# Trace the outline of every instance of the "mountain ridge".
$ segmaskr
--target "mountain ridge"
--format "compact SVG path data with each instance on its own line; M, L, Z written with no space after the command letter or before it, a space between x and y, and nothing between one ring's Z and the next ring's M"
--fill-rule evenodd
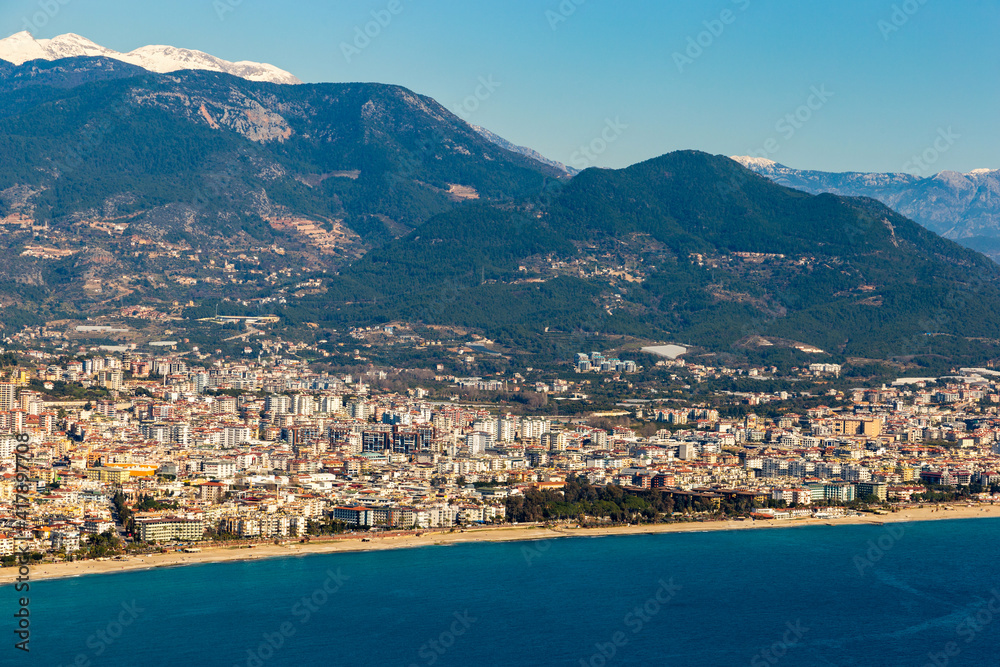
M629 335L662 340L672 336L714 351L756 348L768 339L796 340L824 355L912 359L948 350L995 349L1000 323L1000 268L984 256L938 236L873 199L810 194L778 185L725 157L680 150L620 170L586 169L547 199L535 198L506 206L470 205L433 218L413 234L372 250L332 279L324 302L336 306L320 313L318 303L308 305L309 316L334 323L388 321L395 318L482 328L492 337L528 345L546 331ZM994 342L973 342L970 335Z
M986 253L996 261L1000 261L1000 170L985 168L963 173L945 170L926 178L906 173L828 172L794 169L765 158L734 156L733 160L754 171L783 185L815 194L825 192L850 196L866 196L875 198L944 237L957 241L969 247Z
M372 247L413 230L433 216L472 199L506 201L564 176L561 171L493 144L436 101L399 86L376 84L305 84L293 86L251 81L223 73L195 70L156 74L109 58L79 57L51 61L28 61L20 66L0 62L0 154L19 158L0 162L0 256L0 306L47 313L40 305L92 309L109 300L184 301L226 293L254 299L270 293L277 272L334 271ZM226 290L212 267L241 266L237 285ZM168 248L167 252L141 252L152 247Z
M487 129L477 125L470 125L474 130L493 143L502 147L509 151L524 155L532 159L559 169L568 176L573 176L579 173L578 169L566 165L560 162L547 158L537 151L527 147L518 145L506 139Z
M182 70L194 69L221 72L249 80L291 85L303 83L298 78L286 71L269 64L249 61L230 62L200 51L163 45L146 45L125 54L99 45L79 35L68 33L49 39L36 39L26 30L0 40L0 59L19 65L35 60L53 61L73 57L103 57L134 65L155 73L167 73Z
M712 354L763 354L768 341L799 341L808 358L894 358L907 365L945 356L982 364L996 356L1000 326L1000 265L937 235L873 199L811 194L781 185L723 156L681 150L618 170L590 168L567 180L562 170L495 144L435 100L402 87L379 84L309 84L286 86L199 69L157 74L106 58L76 58L0 65L0 154L18 157L0 162L0 325L113 316L147 308L173 318L172 329L215 312L279 315L289 330L335 329L397 320L474 329L513 347L558 356L577 352L559 346L600 334L684 341Z

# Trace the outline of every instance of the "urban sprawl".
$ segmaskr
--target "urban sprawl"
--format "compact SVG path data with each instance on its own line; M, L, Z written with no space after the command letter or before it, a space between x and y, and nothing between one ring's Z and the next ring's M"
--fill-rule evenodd
M1000 373L987 369L962 369L948 378L905 379L876 388L834 389L812 394L830 402L765 418L754 413L797 398L786 392L733 392L727 400L743 408L741 416L721 417L719 406L684 406L657 396L617 404L620 410L566 416L517 414L517 406L476 403L459 396L462 389L488 391L508 388L509 379L437 375L434 380L456 388L453 397L434 396L421 386L390 394L372 387L379 370L359 375L317 373L303 360L278 356L199 365L168 348L146 354L130 350L69 356L28 349L0 372L0 555L9 566L19 551L30 550L36 560L96 557L101 539L139 546L229 540L300 539L330 531L428 530L507 522L510 499L537 491L559 492L571 480L673 497L677 508L656 521L711 520L725 507L743 507L740 518L833 517L858 510L885 511L910 503L947 499L992 502L1000 481L997 445ZM642 367L594 352L566 360L571 378L529 383L531 390L582 401L600 372L621 383ZM676 357L654 363L671 378L695 384L722 376L767 377L775 368L736 369L692 363ZM100 400L49 399L46 393L57 385L106 389ZM838 377L840 365L814 364L796 371L811 378ZM574 521L610 522L611 516L576 516Z

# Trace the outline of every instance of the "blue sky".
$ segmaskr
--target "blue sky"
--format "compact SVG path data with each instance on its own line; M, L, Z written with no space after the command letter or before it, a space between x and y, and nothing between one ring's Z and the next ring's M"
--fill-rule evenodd
M907 171L926 175L947 169L1000 168L1000 135L996 121L1000 107L1000 0L840 0L820 3L797 0L395 0L177 0L141 3L121 0L5 0L0 6L0 32L10 34L29 27L38 38L72 31L121 52L155 42L199 49L227 59L270 62L309 82L373 81L399 84L432 97L470 121L567 164L621 167L677 149L695 148L713 153L762 155L793 167L840 171ZM355 38L367 28L374 37Z

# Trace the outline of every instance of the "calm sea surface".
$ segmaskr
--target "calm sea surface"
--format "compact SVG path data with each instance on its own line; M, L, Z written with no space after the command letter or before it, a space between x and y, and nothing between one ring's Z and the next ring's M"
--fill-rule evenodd
M11 586L0 588L6 630L1 665L225 666L318 665L593 665L865 665L1000 665L1000 519L981 519L873 526L815 527L750 531L692 533L447 546L380 552L321 555L84 577L31 584L31 654L13 650L12 618L17 596Z

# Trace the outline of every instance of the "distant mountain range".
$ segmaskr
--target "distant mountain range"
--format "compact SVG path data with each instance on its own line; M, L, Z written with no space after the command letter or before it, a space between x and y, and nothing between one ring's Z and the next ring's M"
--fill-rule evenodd
M565 165L561 163L547 158L531 148L517 145L482 127L475 125L470 125L473 129L485 138L495 144L509 151L528 157L533 160L554 167L566 175L571 176L578 174L579 170Z
M124 63L155 73L166 73L184 70L201 70L225 73L248 80L292 85L302 83L296 76L272 65L248 61L230 62L200 51L160 45L143 47L127 53L121 53L99 45L79 35L69 33L50 39L35 39L27 30L0 40L0 60L16 65L38 60L51 61L80 57L109 59ZM483 127L472 125L473 129L492 143L510 151L555 168L566 175L573 175L579 171L547 158L532 149L517 145Z
M287 84L297 84L302 82L293 75L272 65L247 61L233 63L199 51L160 45L145 46L127 53L121 53L101 46L79 35L69 33L50 39L35 39L27 30L0 40L0 59L18 65L35 60L51 61L75 57L104 57L134 65L151 72L166 73L181 70L203 70L227 73L248 80Z
M213 312L279 313L285 326L345 327L399 320L476 328L503 345L560 359L585 350L592 335L624 335L696 345L713 354L790 355L794 363L823 358L890 358L919 365L951 357L985 364L1000 346L1000 265L939 236L874 200L810 194L781 186L725 157L684 150L619 170L588 169L570 178L565 167L471 126L432 99L398 86L368 83L282 85L204 69L157 73L104 54L0 65L0 328L70 318L114 316L139 306L173 314L172 330Z
M870 173L854 172L836 173L793 169L764 158L734 156L735 160L746 167L783 185L816 194L826 192L848 196L868 196L882 202L940 235L987 254L1000 262L1000 170L978 169L964 174L946 170L930 177L921 177L905 173Z

